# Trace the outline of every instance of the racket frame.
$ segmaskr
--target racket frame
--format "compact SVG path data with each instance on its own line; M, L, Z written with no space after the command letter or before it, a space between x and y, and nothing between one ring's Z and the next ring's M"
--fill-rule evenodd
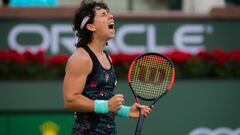
M149 52L150 53L146 53L139 56L134 59L129 68L128 75L128 83L130 88L133 93L134 97L136 98L136 102L139 103L140 103L138 98L142 99L140 100L151 101L155 101L149 106L151 106L157 102L160 98L161 97L171 90L172 87L174 82L175 76L175 68L173 63L169 58L164 55L159 53ZM172 74L171 81L167 89L167 91L166 91L162 94L159 96L155 98L149 99L144 98L136 94L132 87L131 82L130 76L132 71L132 69L137 60L144 56L146 56L147 55L157 55L164 58L165 59L169 62L172 67Z
M129 68L128 75L128 83L131 90L135 98L136 102L136 103L140 104L140 103L139 99L147 101L153 101L149 107L153 108L151 107L163 96L168 92L169 92L173 85L175 77L175 68L173 62L167 57L159 53L149 52L151 53L146 53L139 56L134 59ZM147 99L137 95L133 89L131 84L131 80L130 76L131 76L132 69L137 60L144 56L146 56L147 55L157 55L164 58L165 59L169 62L172 67L172 75L170 83L166 91L159 96L155 98L149 99ZM140 109L139 112L139 116L135 132L135 135L140 135L141 133L142 128L144 119L144 115L142 111Z

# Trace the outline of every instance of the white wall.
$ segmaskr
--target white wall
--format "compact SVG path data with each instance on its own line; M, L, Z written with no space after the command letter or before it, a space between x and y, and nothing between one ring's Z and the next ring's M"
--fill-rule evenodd
M156 10L166 9L166 6L164 2L165 1L167 0L132 0L133 2L133 10L136 11ZM127 12L128 10L128 0L104 0L109 6L111 12ZM78 6L80 4L82 0L59 0L59 5L62 6Z
M212 8L217 7L224 7L225 5L225 1L223 0L183 0L183 11L186 13L198 13L205 14L209 13Z

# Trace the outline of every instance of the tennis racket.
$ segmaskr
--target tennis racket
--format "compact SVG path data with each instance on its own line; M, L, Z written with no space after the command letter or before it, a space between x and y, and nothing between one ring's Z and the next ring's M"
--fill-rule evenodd
M175 71L174 66L171 60L167 57L161 54L155 53L146 53L141 55L134 59L130 66L128 73L128 79L129 85L132 91L137 103L140 103L139 99L146 101L150 101L151 102L150 107L153 105L170 90L174 82L175 75ZM140 135L141 133L142 128L144 119L144 114L140 110L137 126L135 131L135 135Z

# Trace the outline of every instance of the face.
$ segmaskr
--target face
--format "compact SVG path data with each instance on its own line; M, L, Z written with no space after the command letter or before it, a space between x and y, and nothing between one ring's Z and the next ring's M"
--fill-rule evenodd
M108 12L104 9L98 9L97 8L96 13L94 20L93 25L95 29L94 34L99 38L106 40L108 40L114 37L115 36L115 32L114 25L113 15Z

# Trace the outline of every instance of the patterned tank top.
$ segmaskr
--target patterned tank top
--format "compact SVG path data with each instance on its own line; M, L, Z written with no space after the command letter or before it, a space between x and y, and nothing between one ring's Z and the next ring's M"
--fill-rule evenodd
M92 60L93 64L92 72L89 75L87 79L85 87L82 94L90 99L95 100L109 100L113 95L114 97L113 91L116 85L116 76L111 62L107 53L104 51L108 60L111 65L111 69L105 69L98 60L96 56L91 50L88 46L84 46L83 48L87 51ZM114 113L110 112L105 114L91 113L85 113L77 112L77 118L75 121L72 132L72 135L115 135L117 134L116 130L116 126L114 120Z

